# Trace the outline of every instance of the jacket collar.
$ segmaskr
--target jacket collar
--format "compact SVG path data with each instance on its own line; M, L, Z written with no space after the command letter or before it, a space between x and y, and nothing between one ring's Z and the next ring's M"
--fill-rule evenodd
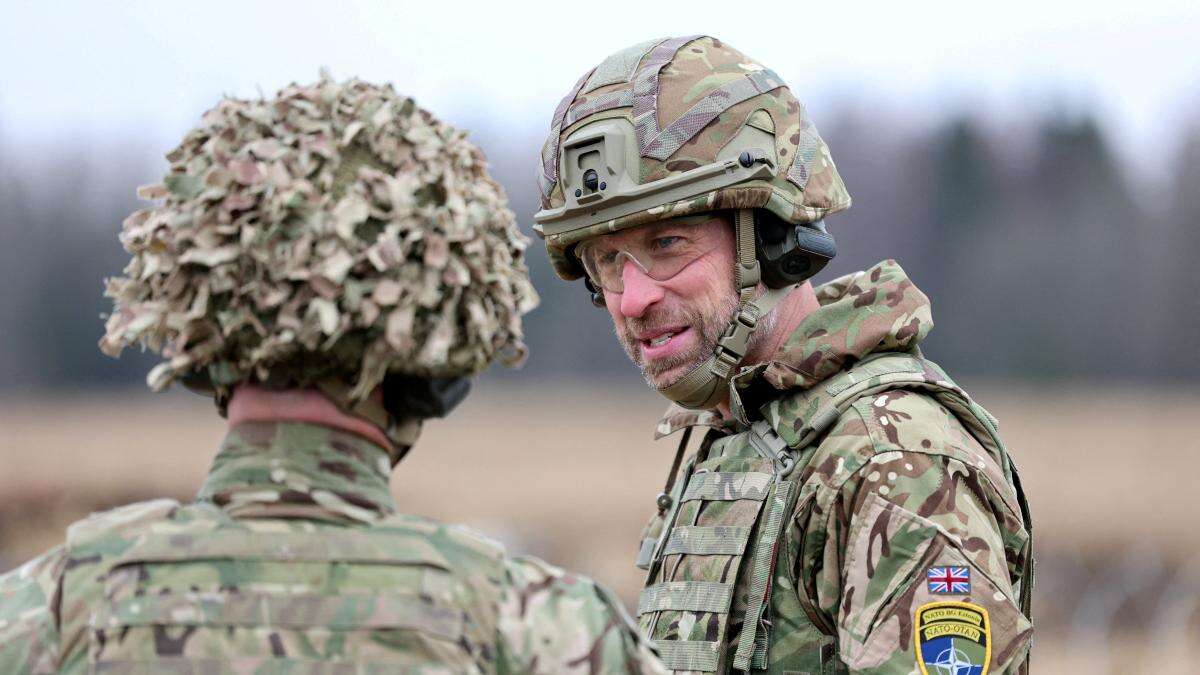
M820 306L802 320L771 360L742 368L734 379L736 394L750 390L780 393L809 388L872 354L884 352L913 352L933 327L929 299L912 282L897 262L888 259L866 270L843 276L818 287L815 292ZM720 429L737 425L734 420L725 419L716 411L692 411L673 404L657 425L656 439L690 426L706 426ZM739 399L732 408L738 409Z
M386 450L360 436L324 426L294 422L253 422L240 424L228 431L198 498L211 502L235 517L290 517L322 520L372 522L397 510L388 485L391 463Z

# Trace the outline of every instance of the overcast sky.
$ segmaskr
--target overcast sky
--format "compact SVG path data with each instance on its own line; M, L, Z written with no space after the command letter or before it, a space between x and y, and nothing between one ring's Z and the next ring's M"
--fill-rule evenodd
M712 33L777 71L809 106L818 124L836 109L859 102L905 123L922 123L965 108L1009 120L1055 107L1096 109L1106 130L1124 156L1153 171L1173 149L1181 128L1195 124L1200 113L1200 1L1196 0L947 2L866 3L730 1L688 3L587 1L544 3L276 2L232 1L60 2L0 0L0 134L10 142L41 144L65 137L144 134L149 145L166 149L222 92L245 97L270 92L292 80L313 80L322 66L336 75L390 81L447 120L468 125L487 118L526 134L544 130L552 107L581 73L618 48L655 36Z

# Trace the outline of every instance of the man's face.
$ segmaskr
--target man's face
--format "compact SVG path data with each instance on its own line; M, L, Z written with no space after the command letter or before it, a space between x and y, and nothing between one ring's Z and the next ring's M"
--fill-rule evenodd
M649 274L633 261L618 257L616 272L619 276L621 291L604 289L607 310L612 317L617 338L631 359L641 370L648 384L657 388L668 387L713 353L717 342L738 308L738 296L733 279L735 252L732 222L723 212L667 220L604 236L584 243L590 255L602 258L607 251L611 260L613 251L637 249L652 256L675 247L692 247L681 268L666 280L651 264Z

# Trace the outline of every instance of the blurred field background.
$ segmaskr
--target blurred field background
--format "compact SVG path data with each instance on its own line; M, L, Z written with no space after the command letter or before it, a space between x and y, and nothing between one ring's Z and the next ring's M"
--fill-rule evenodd
M165 166L162 156L222 93L251 98L328 67L335 76L387 80L471 135L486 152L526 231L535 208L533 171L551 110L578 76L610 52L654 35L715 32L788 80L819 126L856 203L829 223L842 251L819 281L895 257L934 302L935 327L925 351L997 415L1031 496L1039 558L1034 673L1193 673L1200 632L1200 483L1195 476L1200 401L1200 64L1200 8L1193 2L1158 0L1129 4L1017 0L995 8L948 2L856 8L759 3L746 13L722 3L689 3L687 12L608 2L584 31L564 31L561 6L517 9L501 3L446 19L438 6L343 2L335 13L318 4L214 1L199 6L144 2L0 4L0 397L0 572L55 544L67 524L91 511L159 495L189 499L201 481L224 428L206 401L182 392L152 397L138 386L153 360L135 353L114 362L99 355L102 278L119 273L125 258L115 237L123 217L138 207L133 187L156 180ZM601 578L632 603L641 580L631 564L638 535L670 463L674 442L649 440L664 402L644 388L580 286L557 282L535 240L528 261L544 304L526 320L532 358L520 373L488 373L452 422L435 422L393 480L396 496L405 510L469 524L510 545ZM763 18L804 29L764 40Z
M1194 433L1186 422L1200 410L1200 393L1179 389L1154 390L987 384L975 388L977 397L994 411L1021 471L1034 510L1039 564L1035 600L1037 624L1036 673L1187 673L1200 625L1200 528L1195 527L1200 501L1185 453L1195 451ZM632 606L643 580L632 562L640 532L671 461L675 439L649 440L663 401L636 386L535 386L487 382L466 402L452 421L432 421L423 439L393 476L393 490L401 510L469 525L505 542L513 550L533 553L607 582ZM123 391L105 396L5 400L0 417L0 570L58 543L66 525L90 511L166 494L185 501L195 494L225 428L202 399L186 394L160 396Z

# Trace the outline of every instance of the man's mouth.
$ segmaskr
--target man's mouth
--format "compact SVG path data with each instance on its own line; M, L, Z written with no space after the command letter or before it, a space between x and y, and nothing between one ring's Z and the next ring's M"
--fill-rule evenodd
M664 344L677 334L674 332L668 332L650 340L646 341L650 346L656 346Z
M657 360L674 354L683 341L681 338L690 330L688 326L677 326L658 329L643 332L637 336L642 350L643 357L648 360Z

